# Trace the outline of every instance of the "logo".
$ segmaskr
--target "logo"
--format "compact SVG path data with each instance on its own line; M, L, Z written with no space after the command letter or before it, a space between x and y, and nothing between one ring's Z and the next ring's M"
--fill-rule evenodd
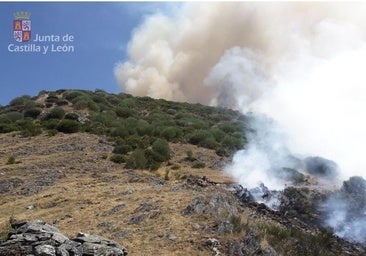
M16 42L26 42L30 40L31 38L31 26L30 13L26 12L16 12L15 14L14 12L13 31L13 36Z

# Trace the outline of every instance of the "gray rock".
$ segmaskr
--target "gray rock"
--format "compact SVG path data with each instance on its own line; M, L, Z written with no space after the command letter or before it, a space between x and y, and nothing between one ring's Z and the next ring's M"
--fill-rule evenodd
M52 237L52 239L60 244L64 243L67 239L68 241L68 238L62 234L60 233L54 233Z
M7 193L12 191L16 189L23 184L23 180L22 180L18 178L8 178L10 179L6 179L0 180L0 194Z
M53 246L49 245L39 245L34 248L34 250L35 256L56 256L56 250Z
M222 221L219 225L218 229L218 233L220 234L231 233L233 232L234 228L233 224L232 224L228 221Z
M269 247L265 249L263 249L258 241L258 237L252 232L251 231L248 235L243 238L243 240L237 243L232 243L229 247L229 249L228 256L245 256L249 255L268 256L276 256L278 255L276 251L273 248Z
M136 192L136 190L134 189L129 189L127 190L123 192L122 191L122 195L130 195Z
M174 235L173 234L169 235L168 239L172 241L176 241L177 239L178 238Z
M127 255L127 251L124 247L113 241L99 236L80 233L74 238L70 239L65 236L56 228L47 224L41 220L37 220L32 222L26 222L16 223L12 225L15 230L8 235L8 239L0 244L0 256L16 255L39 256L93 256L123 256Z

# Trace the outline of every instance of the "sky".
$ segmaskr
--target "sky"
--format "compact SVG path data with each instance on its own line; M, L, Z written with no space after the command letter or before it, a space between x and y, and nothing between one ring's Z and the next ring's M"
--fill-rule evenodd
M7 105L13 98L25 95L36 96L40 90L51 91L61 89L83 89L90 90L101 89L113 93L119 93L121 89L116 80L113 71L116 64L126 59L127 46L134 28L138 27L148 15L164 10L169 3L152 2L148 3L138 2L21 2L0 2L0 105ZM31 27L31 40L27 42L16 42L13 36L13 27L14 13L23 11L30 13ZM15 46L33 45L40 47L41 52L14 52ZM48 36L60 37L60 41L35 42L37 36ZM62 41L64 35L70 35L74 37L73 41ZM58 46L65 46L66 52L55 52ZM48 47L47 53L43 54L43 47Z

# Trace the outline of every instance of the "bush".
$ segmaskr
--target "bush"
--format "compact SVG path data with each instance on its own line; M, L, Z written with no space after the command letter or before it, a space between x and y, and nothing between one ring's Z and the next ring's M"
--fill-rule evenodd
M181 165L177 163L174 163L171 168L173 170L179 170L181 167Z
M77 121L79 119L79 115L75 113L67 113L64 117L65 119Z
M128 129L124 126L117 126L119 127L115 127L111 129L110 135L113 137L117 137L126 138L129 134Z
M16 125L4 123L0 123L0 133L7 133L11 132L16 131L19 129Z
M67 133L73 133L78 132L80 128L80 124L77 122L73 120L69 120L65 119L66 120L62 120L57 126L57 130L60 132Z
M53 129L52 130L48 130L47 134L48 134L49 137L55 136L58 132L57 130Z
M62 108L58 107L53 108L50 112L51 113L48 113L44 119L46 120L53 119L62 119L64 117L65 113L65 112Z
M195 161L194 163L193 161L192 168L201 169L199 168L204 168L205 167L205 163L197 161Z
M74 109L78 110L82 110L87 108L88 106L88 101L83 99L80 100L73 104Z
M9 105L12 106L24 106L26 103L27 102L31 100L31 97L28 95L23 95L23 96L15 98L12 100L11 100Z
M166 171L165 169L164 180L168 181L169 179L170 170L169 172L168 168Z
M130 108L126 107L119 107L116 109L116 113L118 117L125 118L132 117L137 115L137 112L134 110Z
M92 101L88 101L87 106L87 108L91 111L98 112L100 109L98 105L97 103L96 105L96 103Z
M9 165L15 164L15 157L14 156L10 156L8 159L6 164Z
M205 139L198 144L199 146L204 147L210 149L215 149L219 147L219 145L213 137L209 137Z
M157 157L160 158L155 160L166 161L170 159L170 149L169 145L166 140L161 139L157 139L152 145L152 148L153 152L157 154Z
M65 106L69 104L67 100L62 99L58 99L56 102L56 105L61 106Z
M57 125L59 124L60 120L56 119L52 119L48 120L45 120L41 122L42 126L47 129L56 129Z
M63 97L69 101L70 101L76 98L77 97L84 95L84 93L79 91L68 91L64 93L63 96Z
M189 140L189 142L195 145L197 145L206 140L210 139L214 139L213 135L208 131L202 130L197 130L199 131L195 131L191 136Z
M15 111L11 111L13 112L9 112L5 114L5 118L11 121L11 122L15 122L19 120L23 119L23 114L19 112Z
M110 161L111 161L115 163L125 163L126 161L126 160L125 156L118 154L114 154L110 157Z
M54 103L55 103L59 100L57 96L55 95L50 95L46 98L45 102Z
M134 149L129 145L118 145L114 148L113 153L118 154L126 154Z
M189 150L186 152L187 156L185 159L186 160L192 162L196 160L196 159L193 154L192 150Z
M137 149L133 151L131 155L127 160L126 166L127 168L138 169L145 169L147 164L147 160L145 156L144 150L140 149Z
M179 127L175 127L171 126L172 127L167 127L162 130L161 135L164 138L169 141L171 141L175 138L177 138L181 137L183 133L181 129Z
M38 135L42 133L41 125L38 123L36 123L31 120L19 120L17 123L21 132L21 135L25 137L34 136Z
M42 110L41 108L33 108L26 110L24 113L24 117L29 117L34 119L38 117L41 114Z

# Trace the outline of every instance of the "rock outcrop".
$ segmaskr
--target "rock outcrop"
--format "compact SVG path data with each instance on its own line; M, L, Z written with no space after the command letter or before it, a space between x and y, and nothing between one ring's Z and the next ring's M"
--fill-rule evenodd
M70 239L64 235L56 228L40 220L30 222L21 222L12 224L14 231L10 232L7 239L0 244L0 256L16 256L20 255L35 256L102 256L123 256L127 255L127 250L122 246L112 241L99 236L80 233L75 237Z

